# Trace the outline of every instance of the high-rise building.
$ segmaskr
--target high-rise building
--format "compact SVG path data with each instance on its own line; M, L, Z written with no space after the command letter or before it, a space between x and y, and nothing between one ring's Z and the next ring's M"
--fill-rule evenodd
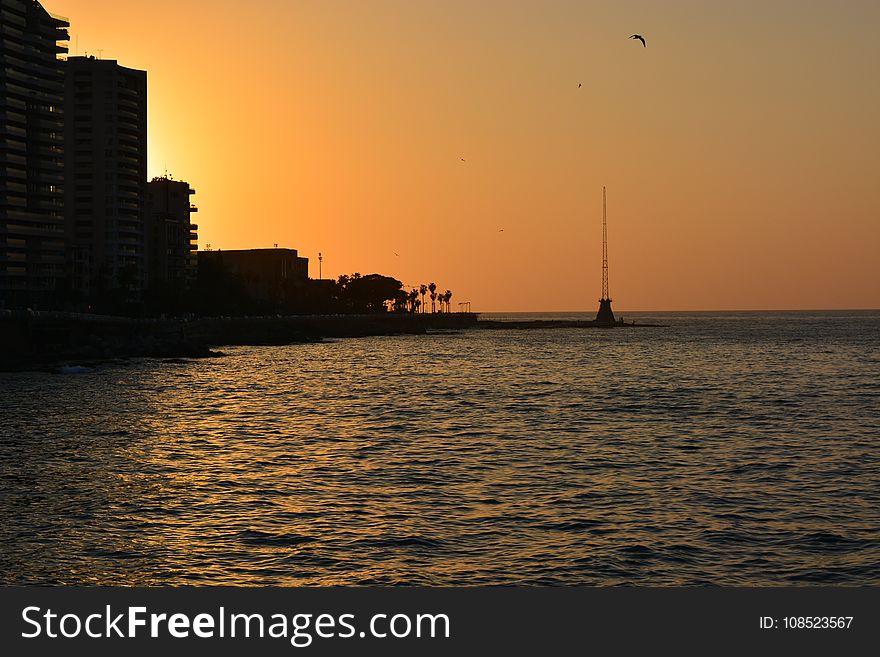
M191 222L191 214L198 211L189 198L196 193L187 182L174 180L168 177L157 177L147 184L146 229L148 286L157 287L163 283L188 284L195 279L197 267L197 225Z
M63 112L64 77L59 54L66 53L69 21L50 15L37 0L0 0L0 150L0 308L30 307L35 308L51 307L56 301L57 289L64 278L65 260L63 197L64 171Z
M69 57L66 63L65 119L66 163L65 213L72 271L76 289L84 295L99 298L112 290L128 300L135 300L146 285L145 227L144 222L147 169L147 76L145 71L122 67L115 60L102 60L91 57Z

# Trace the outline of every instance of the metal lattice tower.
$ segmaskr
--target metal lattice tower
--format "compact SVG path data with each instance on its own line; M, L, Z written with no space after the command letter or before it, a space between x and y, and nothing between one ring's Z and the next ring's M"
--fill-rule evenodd
M603 253L602 276L602 300L609 300L609 278L608 255L607 219L607 212L606 189L603 185Z
M603 185L603 252L602 275L602 296L595 324L601 327L613 327L617 325L611 305L612 301L609 295L608 243L607 228L607 199L605 187Z

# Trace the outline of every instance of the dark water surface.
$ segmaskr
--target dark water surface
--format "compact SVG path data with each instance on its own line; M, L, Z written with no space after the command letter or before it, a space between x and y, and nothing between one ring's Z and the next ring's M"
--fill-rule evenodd
M227 358L175 364L146 359L67 374L0 374L0 582L53 584L430 585L526 584L641 585L705 584L880 584L880 312L633 315L666 323L668 328L615 330L468 331L461 334L353 339L315 345L226 348Z

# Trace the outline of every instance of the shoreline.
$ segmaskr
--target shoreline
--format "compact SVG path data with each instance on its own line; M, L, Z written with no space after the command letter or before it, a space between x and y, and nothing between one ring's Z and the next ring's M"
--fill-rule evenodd
M593 320L486 320L480 319L475 327L482 330L521 330L571 328L596 329L637 328L658 328L666 326L661 324L628 322L627 323L619 322L612 324L599 323Z
M325 339L390 335L424 334L431 330L450 330L472 328L477 324L478 316L472 313L428 314L322 315L255 317L208 317L185 319L144 319L51 312L0 313L0 373L54 369L69 364L97 363L137 357L166 359L209 358L221 355L213 349L235 345L278 345L315 343Z
M224 346L264 346L317 343L324 339L400 335L417 335L466 329L487 330L521 330L574 328L587 329L636 328L663 326L658 324L620 323L605 325L587 320L481 320L478 313L451 313L348 315L319 315L252 317L207 317L184 319L145 319L52 312L26 312L0 314L0 372L55 371L65 366L78 365L92 366L130 358L152 358L168 360L216 358L225 355L218 349Z

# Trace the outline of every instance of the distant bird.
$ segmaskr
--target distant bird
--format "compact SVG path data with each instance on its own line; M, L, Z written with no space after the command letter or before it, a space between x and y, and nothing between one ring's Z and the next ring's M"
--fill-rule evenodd
M497 232L504 232L504 229L501 229Z
M461 158L461 162L465 162L467 161L463 158Z
M644 38L643 36L638 34L635 34L630 37L632 39L637 39L641 41L643 45L643 47L646 47L646 43Z
M394 255L398 257L399 257L399 254L395 252L394 251Z
M578 88L581 88L582 87L582 83L579 83L578 86Z

